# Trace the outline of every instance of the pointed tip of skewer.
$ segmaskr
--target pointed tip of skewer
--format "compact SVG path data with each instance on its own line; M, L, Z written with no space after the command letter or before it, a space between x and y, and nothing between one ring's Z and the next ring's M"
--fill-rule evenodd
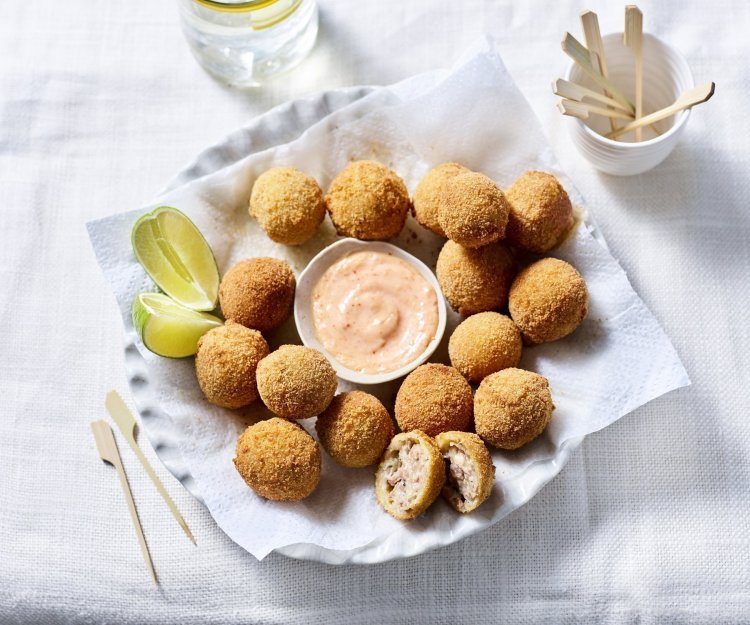
M193 545L197 546L197 542L194 536L184 520L182 520L184 521L180 524L189 539L193 544Z

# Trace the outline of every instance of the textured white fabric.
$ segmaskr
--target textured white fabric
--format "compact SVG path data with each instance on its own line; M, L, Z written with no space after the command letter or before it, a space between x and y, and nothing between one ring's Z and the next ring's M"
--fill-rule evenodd
M642 3L646 29L676 45L687 57L697 81L716 80L717 96L692 114L684 140L662 167L636 178L618 179L595 173L571 148L548 85L566 66L558 44L563 30L579 31L577 13L587 6L599 11L604 32L620 29L622 8L611 3L429 1L358 3L322 0L321 39L311 58L295 72L249 94L225 89L203 74L186 51L171 2L5 2L0 10L0 328L0 623L392 623L491 622L556 623L744 623L750 621L750 404L743 384L750 373L746 312L749 306L750 220L746 198L750 144L739 114L750 83L747 62L750 7L743 3ZM376 566L337 568L271 556L260 564L221 534L205 510L156 466L199 540L197 549L186 541L128 448L121 449L162 585L154 590L145 573L117 481L98 460L87 423L103 416L103 395L110 387L126 391L118 314L87 243L83 222L144 204L199 150L273 105L317 90L353 84L384 84L445 64L486 30L494 36L507 67L540 118L564 169L583 193L615 256L674 342L694 386L663 396L586 441L562 474L520 510L490 530L457 544L413 559Z

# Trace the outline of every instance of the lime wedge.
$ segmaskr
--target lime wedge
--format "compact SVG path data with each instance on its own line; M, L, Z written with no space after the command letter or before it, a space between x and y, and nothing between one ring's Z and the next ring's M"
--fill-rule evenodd
M213 254L206 240L189 218L175 208L162 206L142 216L133 227L131 238L133 249L138 260L156 284L177 302L194 310L209 311L216 307L219 283L219 274Z
M145 346L157 355L175 358L179 358L194 355L197 350L197 342L202 335L211 329L222 325L222 320L207 313L194 311L179 304L166 295L158 293L145 293L137 295L132 308L132 317L134 325Z

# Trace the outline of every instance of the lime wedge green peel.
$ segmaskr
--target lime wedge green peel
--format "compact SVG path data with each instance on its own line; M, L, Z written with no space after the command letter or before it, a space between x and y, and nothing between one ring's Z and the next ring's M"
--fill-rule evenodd
M190 219L175 208L162 206L142 216L134 225L131 236L132 245L137 259L159 288L180 304L196 311L210 311L216 307L219 287L219 272L212 252L204 237Z
M208 313L194 311L177 303L168 296L158 293L144 293L138 295L133 304L132 315L134 325L145 346L157 355L175 358L187 357L196 354L198 341L205 332L222 325L222 320Z

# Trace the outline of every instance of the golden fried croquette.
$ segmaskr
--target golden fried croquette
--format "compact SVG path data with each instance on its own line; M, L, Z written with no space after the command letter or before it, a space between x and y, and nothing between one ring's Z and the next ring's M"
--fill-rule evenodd
M376 471L375 478L375 491L378 502L391 515L400 520L410 520L424 512L437 498L445 482L445 472L444 461L434 440L419 430L399 433L392 439Z
M490 375L483 380L475 394L475 421L476 433L486 442L501 449L514 450L530 442L542 433L550 421L554 407L547 378L535 373L515 368L509 368Z
M384 240L397 236L403 227L410 208L410 201L407 189L402 180L394 171L379 163L367 160L360 160L351 163L337 175L331 184L325 197L326 207L339 234L365 240Z
M479 382L488 375L506 368L518 366L522 352L522 340L520 331L510 318L497 312L483 312L469 317L457 326L449 340L449 355L451 364L471 382Z
M457 511L463 513L471 512L484 502L490 494L494 480L495 470L489 451L479 436L473 433L454 431L440 433L435 440L446 463L446 482L442 490L443 498Z
M284 261L272 258L263 257L243 260L234 265L224 276L220 283L219 294L220 305L225 318L238 322L247 327L261 331L271 330L282 324L290 316L296 285L295 276L290 266Z
M446 181L460 173L470 171L457 163L450 162L438 165L430 170L421 180L416 189L413 196L413 213L417 221L423 226L439 236L445 237L446 235L438 220L439 197Z
M504 194L490 178L480 173L469 171L465 171L445 180L439 195L438 208L438 217L439 223L448 238L465 247L476 248L487 245L504 237L510 208Z
M588 311L588 296L586 284L579 272L567 262L554 258L545 258L531 264L520 272L511 286L509 298L509 310L512 318L519 328L528 344L536 344L559 339L572 333L584 320Z
M198 341L195 365L199 385L207 400L216 405L228 408L240 408L253 402L259 397L255 378L257 365L269 352L268 345L260 333L228 320L225 325L208 331Z
M477 249L467 249L450 240L444 244L437 261L436 275L444 295L454 310L465 317L477 313L502 308L507 302L509 290L516 273L516 262L506 247L499 242Z
M325 205L322 191L315 179L297 169L289 167L277 167L268 170L258 177L253 186L249 206L249 213L256 218L265 232L273 241L289 245L298 245L310 239L325 216Z
M472 418L473 404L472 390L465 378L454 368L441 364L431 363L418 367L406 377L398 391L395 403L395 417L401 431L420 430L430 436L434 436L441 432L453 430L466 430L469 426Z
M506 190L506 197L510 206L510 212L506 235L510 243L522 249L539 254L546 252L556 245L573 223L573 215L572 206L567 193L556 177L549 173L538 171L526 171Z
M358 468L371 465L379 460L395 432L392 420L387 410L376 397L361 391L353 391L337 395L328 407L317 417L316 430L321 444L328 454L339 464L347 467Z
M324 355L315 349L298 345L283 345L258 363L256 376L259 394L262 401L273 413L281 417L291 419L302 419L318 415L326 409L333 399L337 385L337 379L335 371Z
M248 427L238 439L234 461L235 467L249 487L257 494L269 500L282 501L295 501L303 499L312 493L320 482L321 468L321 457L319 447L315 440L299 425L280 418L272 418Z

